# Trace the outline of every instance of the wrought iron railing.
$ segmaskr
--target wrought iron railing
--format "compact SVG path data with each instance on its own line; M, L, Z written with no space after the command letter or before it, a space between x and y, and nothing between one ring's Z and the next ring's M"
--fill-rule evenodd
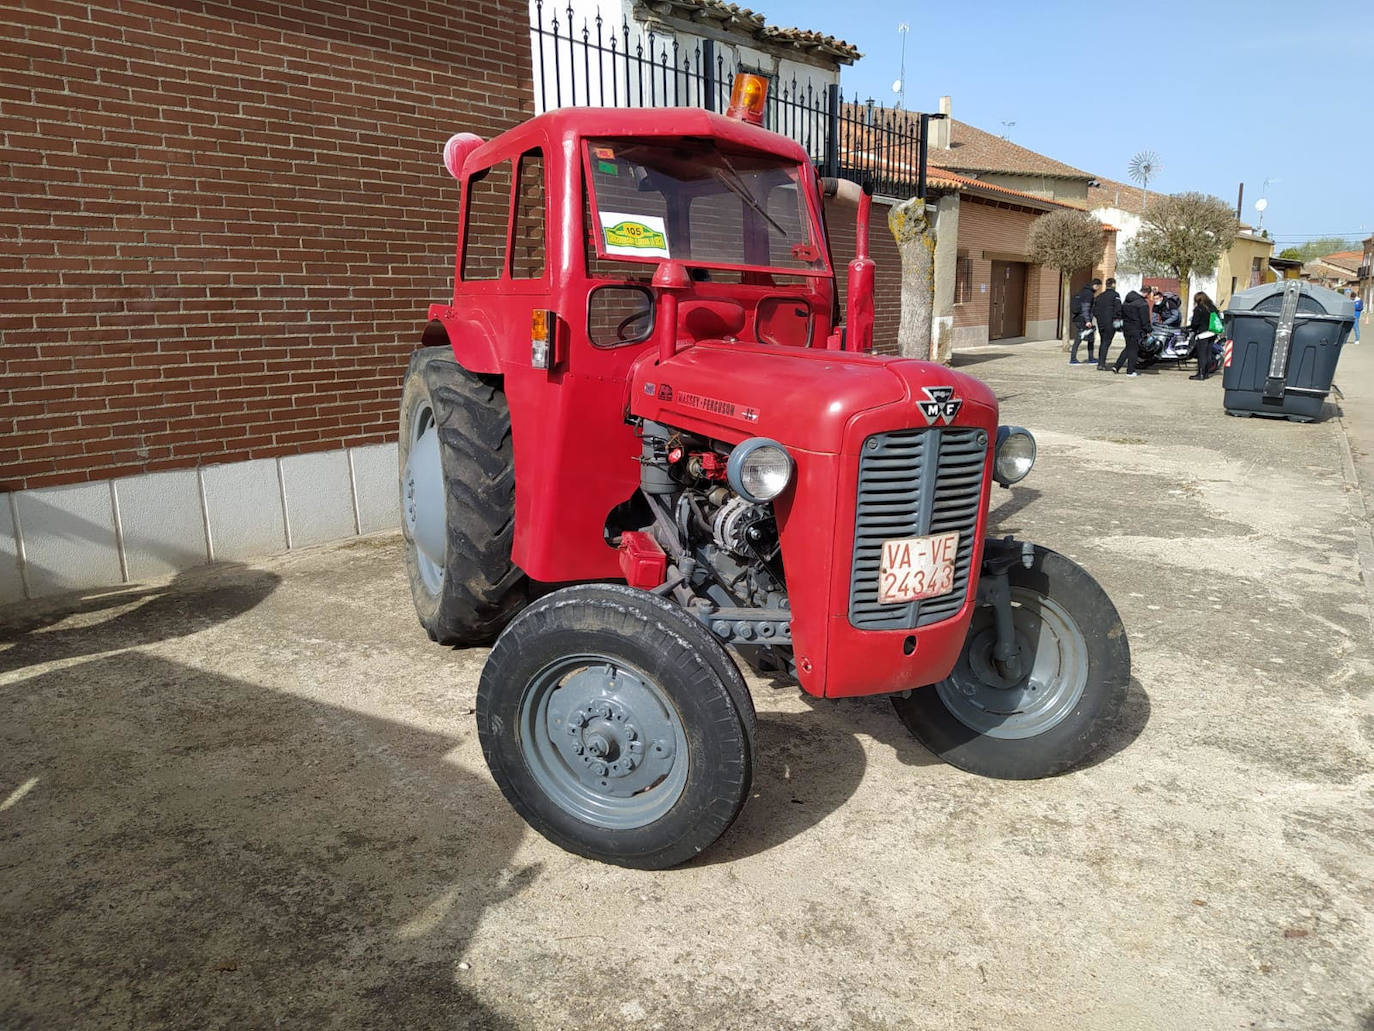
M714 39L697 38L686 48L676 39L643 30L622 17L619 27L607 23L599 12L578 26L572 5L546 13L544 2L535 2L531 28L535 98L541 111L570 106L637 107L689 106L724 112L737 68L718 50ZM796 77L770 83L764 125L799 142L822 174L871 183L878 194L898 198L924 195L926 168L922 115L865 101L843 99L838 84L798 81Z

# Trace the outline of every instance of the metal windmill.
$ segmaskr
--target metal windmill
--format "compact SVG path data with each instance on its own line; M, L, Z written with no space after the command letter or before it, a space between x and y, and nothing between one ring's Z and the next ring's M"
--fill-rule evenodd
M1145 207L1148 191L1148 185L1151 179L1156 178L1161 171L1161 167L1158 156L1155 152L1148 150L1139 152L1133 156L1128 165L1128 173L1131 179L1142 186L1142 211Z

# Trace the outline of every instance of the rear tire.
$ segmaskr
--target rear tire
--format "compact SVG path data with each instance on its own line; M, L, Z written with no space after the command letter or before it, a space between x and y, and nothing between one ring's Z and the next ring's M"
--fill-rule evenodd
M755 745L755 713L742 675L722 646L683 608L649 593L622 585L588 584L563 589L539 599L512 621L494 646L481 676L475 713L482 750L494 779L509 802L533 829L561 848L585 857L632 868L663 869L689 860L716 841L736 819L750 793Z
M1073 768L1098 750L1123 710L1130 674L1130 656L1125 631L1114 605L1098 583L1074 561L1036 545L1030 570L1018 563L1009 572L1015 632L1028 673L1009 683L1000 680L990 654L995 637L992 608L983 605L975 610L963 652L950 676L940 683L914 690L909 697L892 699L899 717L916 738L942 760L969 772L1001 779L1033 779L1056 775Z
M510 558L514 531L514 464L509 411L499 378L467 372L455 361L449 347L433 347L414 351L406 372L400 414L400 488L406 565L417 616L431 639L445 645L468 646L489 643L528 600L529 580Z

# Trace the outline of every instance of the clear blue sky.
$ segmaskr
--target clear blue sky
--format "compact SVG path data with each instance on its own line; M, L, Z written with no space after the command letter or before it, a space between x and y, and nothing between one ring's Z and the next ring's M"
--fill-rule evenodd
M905 107L934 112L941 94L952 95L954 117L1097 175L1129 183L1127 163L1140 150L1154 150L1162 162L1162 175L1150 189L1207 191L1235 204L1238 183L1245 182L1244 220L1253 225L1264 179L1271 179L1263 224L1281 245L1316 236L1367 237L1374 229L1374 10L1374 3L1269 2L1041 3L1036 0L922 3L896 0L751 0L746 4L775 24L813 29L853 42L865 56L841 74L845 94L891 103L902 55L898 23L907 21Z

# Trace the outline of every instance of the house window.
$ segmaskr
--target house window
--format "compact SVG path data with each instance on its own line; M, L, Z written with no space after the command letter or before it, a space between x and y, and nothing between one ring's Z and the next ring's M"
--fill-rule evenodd
M466 281L499 279L504 267L511 198L511 163L507 161L472 176L468 183L462 268L462 278Z
M1256 257L1252 259L1252 266L1250 280L1250 286L1252 287L1261 285L1263 280L1260 257Z
M971 300L973 294L972 271L972 262L970 258L959 256L956 260L954 304L961 304Z

